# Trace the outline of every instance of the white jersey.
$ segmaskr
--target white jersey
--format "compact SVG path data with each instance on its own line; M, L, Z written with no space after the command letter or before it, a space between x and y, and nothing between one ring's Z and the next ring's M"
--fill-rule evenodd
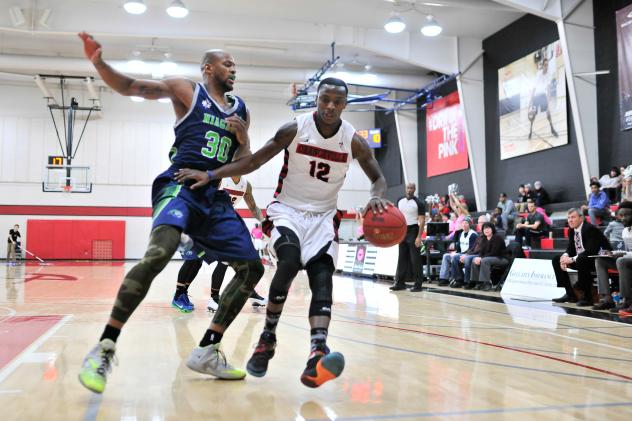
M338 193L344 182L352 157L351 143L355 130L353 126L344 120L336 134L326 139L320 134L316 126L314 113L306 113L296 117L297 127L297 134L285 151L284 164L279 176L279 183L274 196L277 201L299 210L314 212L324 212L337 208Z
M231 177L226 177L221 181L220 189L226 191L230 196L233 207L237 205L245 195L247 188L247 181L243 176L238 183L234 183Z

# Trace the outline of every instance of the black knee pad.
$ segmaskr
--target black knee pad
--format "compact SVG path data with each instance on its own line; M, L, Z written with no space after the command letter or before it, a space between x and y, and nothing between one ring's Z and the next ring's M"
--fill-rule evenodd
M298 238L294 232L284 227L278 227L277 229L281 235L274 245L278 260L277 265L277 269L271 283L269 298L270 303L281 304L286 301L288 291L293 280L302 266L300 259L300 243Z
M332 257L328 255L324 255L308 265L307 270L310 288L312 292L312 297L309 312L309 317L316 316L331 316L332 296L332 280L335 267Z

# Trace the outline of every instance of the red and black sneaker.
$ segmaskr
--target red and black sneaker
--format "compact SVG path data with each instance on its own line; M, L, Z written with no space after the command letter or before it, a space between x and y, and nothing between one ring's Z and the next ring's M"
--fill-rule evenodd
M253 354L249 360L246 367L249 374L256 377L262 377L266 374L269 360L273 358L275 352L276 342L276 338L275 334L268 332L263 332Z
M338 352L329 353L327 347L323 350L318 349L312 352L307 362L307 366L301 376L301 381L305 386L313 388L319 387L326 382L337 378L343 371L345 364L344 356Z

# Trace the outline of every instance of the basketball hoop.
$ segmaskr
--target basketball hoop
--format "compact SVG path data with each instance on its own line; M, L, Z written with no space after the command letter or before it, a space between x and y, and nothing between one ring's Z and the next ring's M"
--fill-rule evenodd
M63 192L66 193L72 193L72 186L70 185L66 185L64 186L63 187Z

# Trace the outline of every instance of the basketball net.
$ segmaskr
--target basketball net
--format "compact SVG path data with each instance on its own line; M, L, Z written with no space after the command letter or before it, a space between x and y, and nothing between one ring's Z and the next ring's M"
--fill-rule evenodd
M63 192L66 193L71 193L72 191L72 186L70 185L67 185L63 186Z

